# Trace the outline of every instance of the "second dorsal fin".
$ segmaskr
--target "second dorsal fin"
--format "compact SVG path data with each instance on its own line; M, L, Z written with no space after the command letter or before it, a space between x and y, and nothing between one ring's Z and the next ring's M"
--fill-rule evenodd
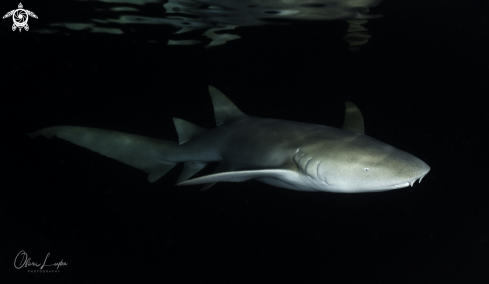
M230 100L221 92L213 86L209 86L209 90L214 108L215 117L217 126L234 121L242 117L247 116L243 112L238 109L234 103Z
M173 117L174 124L178 134L179 140L179 145L180 145L194 138L194 137L207 130L207 129L198 126L182 119Z

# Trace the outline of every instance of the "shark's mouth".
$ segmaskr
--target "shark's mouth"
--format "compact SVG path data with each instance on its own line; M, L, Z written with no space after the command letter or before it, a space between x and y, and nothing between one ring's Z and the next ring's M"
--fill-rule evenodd
M401 188L411 186L411 188L418 179L420 184L422 179L425 176L426 174L422 176L414 179L408 182L403 183L394 185L395 186L392 186L393 189L397 188Z

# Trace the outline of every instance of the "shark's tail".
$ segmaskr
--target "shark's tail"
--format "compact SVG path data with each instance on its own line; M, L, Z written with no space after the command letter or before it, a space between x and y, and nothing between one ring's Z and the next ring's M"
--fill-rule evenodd
M175 159L175 149L178 148L178 143L174 142L131 134L108 130L94 128L73 126L56 126L42 129L28 134L31 138L42 135L48 138L55 136L91 150L129 165L144 171L149 174L148 178L149 182L154 182L164 175L178 163Z
M184 153L180 145L186 143L207 130L194 124L178 118L172 118L179 137L179 143L137 135L114 131L94 128L74 126L58 126L45 128L28 134L32 138L40 135L50 138L54 136L68 141L147 172L149 182L154 182L163 176L178 163L183 162L184 168L176 183L181 184L206 166L206 162L197 161L188 153ZM215 117L217 126L227 123L245 116L227 97L214 87L209 86L209 91L214 107ZM222 165L216 169L215 174L225 170ZM203 189L210 188L215 182L206 184Z
M160 178L180 162L184 162L184 168L176 183L180 183L186 180L205 167L207 163L189 160L189 157L182 152L178 145L185 143L201 133L208 130L178 118L173 118L174 122L179 138L179 143L132 134L102 129L76 126L58 126L45 128L28 134L30 137L34 138L40 135L50 138L54 136L68 141L124 163L144 171L149 174L148 178L149 182L154 182Z

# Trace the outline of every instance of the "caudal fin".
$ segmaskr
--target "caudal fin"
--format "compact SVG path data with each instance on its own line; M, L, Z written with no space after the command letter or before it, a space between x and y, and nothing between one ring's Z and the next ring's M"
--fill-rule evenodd
M184 168L176 183L181 184L205 167L207 163L193 159L179 149L179 145L186 143L208 130L178 118L173 118L179 139L179 143L131 134L95 128L72 126L58 126L45 128L28 134L32 138L42 135L48 138L55 136L119 161L149 173L148 182L154 182L163 176L179 162L184 162ZM246 116L223 94L214 87L209 86L209 91L214 107L215 117L217 126L239 120ZM231 170L222 162L219 167L215 170L215 174ZM205 185L204 189L210 187L218 181L212 181Z
M175 161L175 157L171 157L178 144L174 142L131 134L108 130L94 128L73 126L56 126L42 129L27 135L33 138L42 135L48 138L55 136L91 150L129 165L149 173L148 182L154 182L166 174L169 170L175 166L177 162L167 162L168 160Z

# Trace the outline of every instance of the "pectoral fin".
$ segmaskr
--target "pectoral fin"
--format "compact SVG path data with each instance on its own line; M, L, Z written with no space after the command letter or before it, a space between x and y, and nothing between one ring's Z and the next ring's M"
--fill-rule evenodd
M291 178L292 176L296 176L299 174L296 172L291 170L277 169L266 169L264 170L257 170L235 171L230 172L218 173L200 177L182 182L177 185L179 186L194 185L201 184L221 182L241 182L252 179L263 178L274 178L282 180L286 180Z

